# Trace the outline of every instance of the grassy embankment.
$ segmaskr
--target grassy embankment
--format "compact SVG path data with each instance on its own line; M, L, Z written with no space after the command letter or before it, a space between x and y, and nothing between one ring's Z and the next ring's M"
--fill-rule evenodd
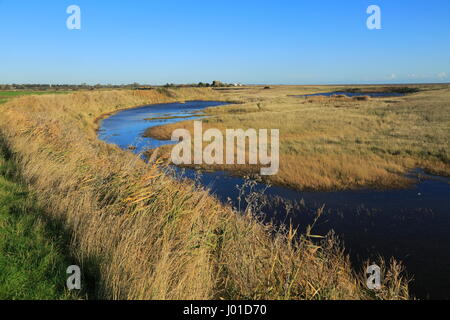
M24 179L29 185L49 218L61 220L72 235L71 247L84 270L86 261L98 265L99 275L95 286L99 297L122 299L337 299L400 299L409 297L406 284L400 277L398 266L394 264L385 269L383 290L376 293L366 290L363 273L355 274L334 237L326 238L320 246L311 242L309 237L297 235L293 230L282 232L259 223L250 212L241 216L188 181L178 182L165 175L156 163L146 164L134 155L98 140L95 131L97 117L121 108L146 104L195 99L230 99L208 89L184 89L143 92L123 91L81 92L67 95L28 96L14 99L2 105L1 132Z
M0 300L35 299L74 299L80 297L74 293L70 293L65 287L67 277L66 270L72 263L66 252L66 244L63 237L52 229L35 203L25 188L14 181L15 165L8 160L4 150L0 146L0 277Z
M242 104L207 109L210 118L203 120L204 131L210 128L218 128L224 133L227 128L280 129L280 172L275 176L270 177L270 181L275 184L285 185L305 190L321 190L352 189L368 187L377 188L405 187L410 182L402 175L416 167L421 167L434 174L450 176L450 85L435 85L433 86L413 86L412 89L421 89L421 92L402 97L365 99L359 100L346 97L317 97L301 98L289 96L321 92L326 92L349 89L345 87L272 87L271 91L260 88L222 91L225 98L242 102ZM148 129L147 135L159 139L169 139L175 128L186 128L192 132L192 121ZM246 166L204 166L204 168L234 171L249 173L259 171L258 168ZM371 86L357 88L363 91L381 91L385 88Z

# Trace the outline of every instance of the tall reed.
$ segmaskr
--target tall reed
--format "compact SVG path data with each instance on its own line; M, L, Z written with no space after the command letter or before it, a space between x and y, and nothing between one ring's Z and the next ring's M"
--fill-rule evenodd
M15 99L2 106L0 129L6 144L20 168L23 179L35 193L49 217L61 221L72 234L71 249L83 264L83 269L93 265L99 270L95 283L98 298L113 299L366 299L377 297L366 290L360 276L355 274L336 239L331 235L319 246L290 230L286 232L275 232L273 227L261 224L249 214L241 216L189 181L176 181L163 173L155 162L147 164L132 154L98 140L95 133L96 121L101 115L132 106L173 101L199 99L224 99L210 89L180 89L161 92L113 91L81 92L65 95L28 96ZM393 284L389 283L377 296L386 299L399 299L409 297L404 280L397 276Z

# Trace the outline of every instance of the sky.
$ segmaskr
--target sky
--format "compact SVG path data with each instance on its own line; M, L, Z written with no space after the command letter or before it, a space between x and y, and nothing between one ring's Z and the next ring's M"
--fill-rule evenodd
M97 84L121 84L137 82L143 84L187 83L208 82L215 80L233 83L256 84L337 84L450 82L450 0L295 0L291 1L241 0L218 1L190 0L130 0L126 1L102 0L0 0L0 83ZM368 30L366 22L370 15L366 12L369 5L378 5L381 10L381 30ZM68 30L66 22L70 15L66 11L70 5L78 5L81 11L81 30Z

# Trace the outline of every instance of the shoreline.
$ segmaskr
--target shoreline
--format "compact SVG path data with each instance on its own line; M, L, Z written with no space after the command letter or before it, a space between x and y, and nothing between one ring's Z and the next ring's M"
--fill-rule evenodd
M190 101L213 101L209 99L182 100L171 100L169 99L168 101L159 103L153 103L146 105L138 105L121 108L118 109L113 111L103 113L94 119L94 124L96 125L95 132L98 132L101 121L105 119L122 111L138 108L150 106L154 106L167 104L176 103L184 103ZM234 103L226 100L222 100L219 98L214 98L214 101L218 101L232 103Z

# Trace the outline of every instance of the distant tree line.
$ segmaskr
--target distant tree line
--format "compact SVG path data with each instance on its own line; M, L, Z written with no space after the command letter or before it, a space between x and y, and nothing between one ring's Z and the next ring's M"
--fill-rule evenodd
M101 84L91 85L86 84L77 84L76 85L72 84L0 84L0 90L20 90L43 91L57 91L84 90L107 89L125 88L132 89L138 88L140 85L136 83L132 84L118 85L110 85L112 84L105 85Z
M145 90L149 90L162 87L169 88L196 87L225 87L238 86L235 84L227 84L217 80L210 83L206 83L200 82L197 84L177 84L169 83L163 86L144 85L137 83L118 85L107 84L103 84L89 85L85 83L79 84L0 84L0 90L19 90L42 91L61 91L84 90L114 89L122 89Z
M237 86L237 84L229 84L225 83L216 80L211 83L208 83L200 82L197 84L177 84L169 83L164 86L164 87L168 88L185 87L228 87Z

